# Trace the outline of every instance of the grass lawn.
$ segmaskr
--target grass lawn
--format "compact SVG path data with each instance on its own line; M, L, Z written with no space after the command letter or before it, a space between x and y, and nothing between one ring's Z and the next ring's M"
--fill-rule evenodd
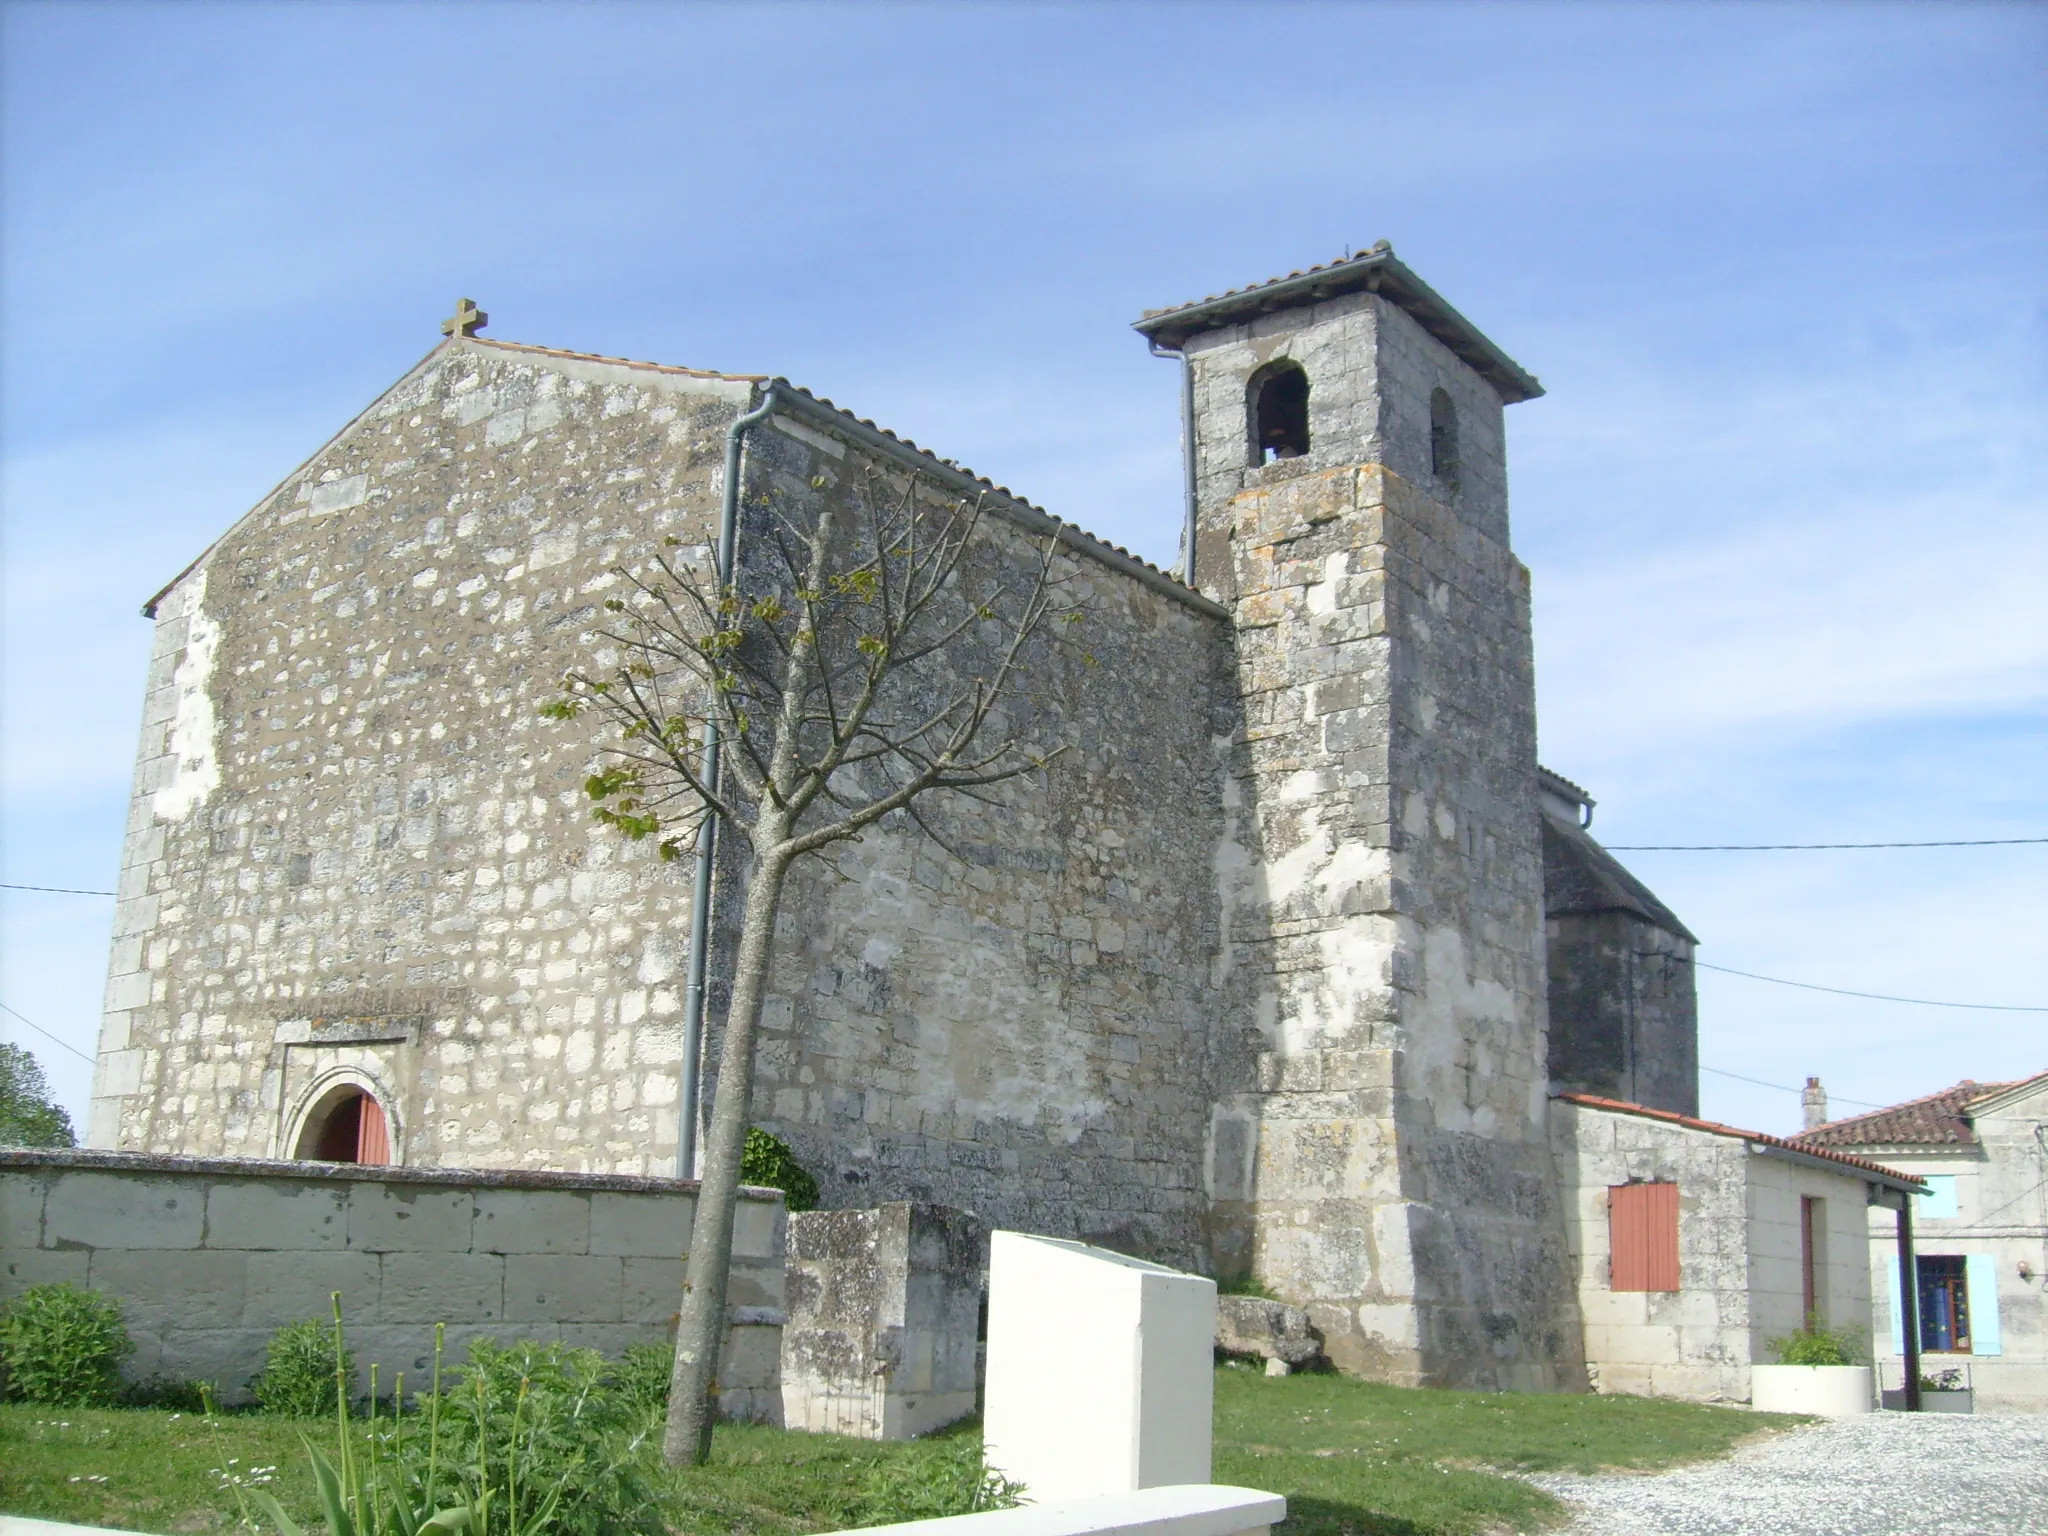
M1216 1375L1216 1480L1285 1493L1291 1514L1280 1536L1464 1536L1496 1531L1536 1531L1556 1523L1563 1511L1551 1497L1495 1470L1654 1469L1722 1454L1747 1435L1799 1421L1736 1410L1644 1399L1422 1391L1370 1385L1327 1374L1269 1379L1254 1369L1223 1366ZM228 1531L237 1516L222 1470L263 1479L290 1512L311 1522L315 1514L300 1429L326 1445L333 1430L250 1414L225 1415L216 1433L198 1416L154 1410L59 1410L12 1404L0 1407L0 1512L165 1533ZM839 1528L860 1519L863 1483L890 1461L916 1461L921 1448L739 1426L721 1427L709 1467L667 1475L669 1524L685 1536L793 1535Z
M1563 1507L1546 1493L1491 1469L1518 1471L1653 1470L1723 1454L1749 1435L1802 1422L1798 1418L1646 1398L1437 1391L1380 1386L1326 1373L1269 1379L1254 1367L1224 1366L1216 1372L1215 1479L1285 1493L1290 1503L1283 1536L1450 1536L1499 1530L1536 1531L1559 1521Z

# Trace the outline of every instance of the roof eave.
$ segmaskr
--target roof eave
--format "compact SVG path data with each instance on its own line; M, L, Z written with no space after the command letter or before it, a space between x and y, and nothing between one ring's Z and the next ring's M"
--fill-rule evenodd
M1803 1147L1781 1137L1626 1101L1572 1091L1552 1092L1551 1100L1602 1113L1618 1113L1742 1142L1755 1151L1775 1150L1838 1172L1847 1169L1868 1180L1913 1193L1925 1192L1925 1179L1888 1168L1862 1157L1815 1147Z
M1923 1179L1867 1163L1860 1167L1838 1158L1831 1158L1814 1151L1789 1145L1781 1141L1746 1140L1751 1153L1778 1158L1804 1166L1809 1166L1839 1175L1862 1177L1865 1181L1910 1194L1925 1193L1927 1186Z
M973 498L1035 537L1052 537L1076 553L1115 570L1210 618L1228 619L1229 609L1141 560L997 486L828 403L784 379L775 379L777 410L803 417L813 426L890 457L958 493Z
M1492 385L1507 405L1539 397L1545 392L1541 384L1395 256L1387 252L1369 252L1318 271L1306 272L1230 294L1148 314L1132 324L1135 330L1160 345L1178 348L1193 335L1307 301L1313 302L1361 291L1377 293L1393 300Z

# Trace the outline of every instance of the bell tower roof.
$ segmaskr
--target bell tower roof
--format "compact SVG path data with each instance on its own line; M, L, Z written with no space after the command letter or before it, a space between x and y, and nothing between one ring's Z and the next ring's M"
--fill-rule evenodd
M1146 312L1133 328L1160 346L1179 348L1192 335L1242 322L1282 309L1313 304L1353 292L1375 292L1408 312L1421 326L1491 384L1508 405L1543 395L1542 386L1394 255L1391 245L1383 240L1365 252L1178 306Z

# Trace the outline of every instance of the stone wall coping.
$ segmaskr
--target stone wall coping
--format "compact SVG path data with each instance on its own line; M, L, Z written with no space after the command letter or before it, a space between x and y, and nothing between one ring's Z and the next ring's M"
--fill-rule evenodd
M0 1148L0 1169L90 1170L142 1175L207 1176L218 1178L281 1178L323 1182L399 1184L566 1191L696 1195L700 1181L637 1175L518 1169L479 1169L333 1163L304 1160L224 1158L152 1154L104 1149L44 1149ZM739 1189L742 1199L779 1203L784 1197L780 1190L744 1185Z
M1231 1536L1276 1525L1286 1518L1286 1499L1278 1494L1228 1485L1190 1484L1165 1486L1003 1510L868 1528L861 1536L875 1536L881 1532L914 1533L918 1536Z
M19 1516L0 1515L0 1536L137 1536L132 1532L123 1532L110 1528L84 1525Z

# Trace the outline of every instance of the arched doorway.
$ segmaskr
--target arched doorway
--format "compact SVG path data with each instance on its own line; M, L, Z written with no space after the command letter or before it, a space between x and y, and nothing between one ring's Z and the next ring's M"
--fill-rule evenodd
M294 1156L299 1159L387 1166L392 1161L389 1117L379 1099L359 1084L343 1083L324 1093L304 1117Z

